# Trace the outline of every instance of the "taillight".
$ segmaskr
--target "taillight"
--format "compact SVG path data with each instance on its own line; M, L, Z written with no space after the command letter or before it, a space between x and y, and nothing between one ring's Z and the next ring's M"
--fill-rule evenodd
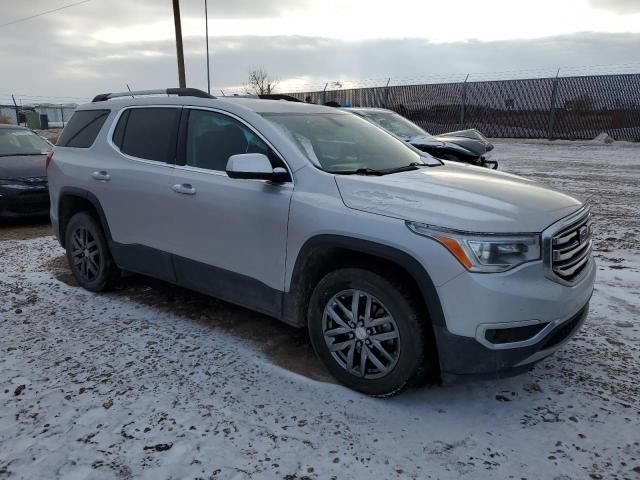
M51 151L47 154L45 162L45 167L47 170L53 157L53 151Z

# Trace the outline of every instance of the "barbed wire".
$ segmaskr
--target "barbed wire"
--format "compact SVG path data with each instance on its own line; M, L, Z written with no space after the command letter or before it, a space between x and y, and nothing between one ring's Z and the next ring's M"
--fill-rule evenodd
M53 13L76 6L93 1L91 0L83 0L70 4L64 5L60 7L50 10L30 15L26 17L15 19L11 21L4 23L0 24L0 28L6 27L12 25L26 21L32 19L44 16Z
M634 62L622 64L608 64L585 66L566 66L558 68L543 67L497 71L458 73L454 72L425 75L410 75L355 79L340 77L329 80L297 81L295 76L287 79L276 86L276 93L299 93L356 89L357 88L374 88L390 86L470 82L518 80L525 79L578 76L609 75L632 73L640 73L640 63ZM50 104L59 105L90 102L91 97L15 93L13 96L19 104ZM236 84L212 88L212 93L217 96L247 95L247 86ZM13 105L12 93L0 93L0 104L7 105Z
M276 86L276 92L298 93L352 89L359 88L373 88L389 86L395 86L446 83L517 80L556 77L607 75L640 73L640 63L633 63L621 64L608 64L588 66L566 66L558 68L540 67L528 69L459 73L447 73L427 75L394 76L351 80L340 77L332 80L295 83L295 78L289 79ZM236 86L217 87L217 91L223 92L227 95L240 94L246 94L246 87Z

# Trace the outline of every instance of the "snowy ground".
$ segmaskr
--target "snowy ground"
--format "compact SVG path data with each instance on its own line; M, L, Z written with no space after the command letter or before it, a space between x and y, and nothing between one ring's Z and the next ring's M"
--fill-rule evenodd
M569 479L640 478L640 145L496 141L496 155L502 170L519 173L589 198L595 205L599 273L590 316L582 332L561 351L525 375L507 380L413 390L388 400L370 399L332 383L313 356L304 334L260 315L189 292L136 276L124 280L116 292L97 296L75 286L63 258L63 251L44 227L0 227L0 478L298 479L485 478Z

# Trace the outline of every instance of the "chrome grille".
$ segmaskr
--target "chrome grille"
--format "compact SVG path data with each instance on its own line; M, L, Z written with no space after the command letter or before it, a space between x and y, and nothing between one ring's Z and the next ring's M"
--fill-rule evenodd
M592 250L592 225L590 212L586 211L584 215L568 226L556 233L551 240L551 269L555 275L568 282L576 280L580 274L587 266Z

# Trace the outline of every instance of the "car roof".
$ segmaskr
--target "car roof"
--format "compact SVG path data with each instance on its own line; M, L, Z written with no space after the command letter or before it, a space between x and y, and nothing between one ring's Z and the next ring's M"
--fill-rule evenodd
M330 107L319 105L300 102L293 102L285 100L277 100L261 99L241 97L224 97L218 99L244 106L259 113L335 113L336 109L334 107Z
M88 103L79 106L76 110L119 110L126 107L133 106L158 105L197 106L203 107L220 108L230 107L236 110L238 106L257 113L343 113L335 108L305 103L280 100L261 99L231 96L227 97L206 98L183 96L159 96L144 96L132 98L126 97Z

